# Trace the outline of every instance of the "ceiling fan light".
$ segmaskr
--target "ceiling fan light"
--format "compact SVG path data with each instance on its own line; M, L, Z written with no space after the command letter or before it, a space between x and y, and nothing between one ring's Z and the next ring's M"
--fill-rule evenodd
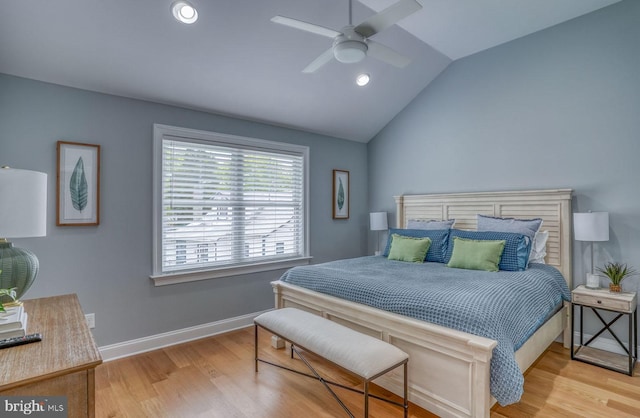
M345 63L356 63L361 61L365 58L367 50L368 49L365 43L357 41L345 41L335 45L333 50L335 58L340 62Z
M176 20L186 24L192 24L198 19L198 15L197 11L193 5L187 1L183 0L179 0L172 3L171 8L172 14Z

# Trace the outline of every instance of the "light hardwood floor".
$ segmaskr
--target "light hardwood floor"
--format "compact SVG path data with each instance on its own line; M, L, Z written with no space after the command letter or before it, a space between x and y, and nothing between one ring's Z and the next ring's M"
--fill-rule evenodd
M246 329L170 347L106 363L96 369L96 418L119 417L219 417L223 418L238 417L256 418L265 417L343 417L347 416L318 381L261 363L259 373L254 373L253 352L253 327ZM570 360L569 351L555 343L525 375L525 393L520 403L505 407L495 406L492 411L492 418L517 417L640 417L640 376L631 377L586 364ZM269 334L260 331L260 356L307 371L300 360L291 360L285 350L273 350L269 344ZM313 362L324 374L339 383L356 387L359 383L358 379L325 363L321 360L310 356ZM371 399L370 417L402 417L401 408ZM342 389L335 390L356 416L362 416L362 396ZM426 411L411 404L408 415L413 418L435 417ZM386 391L377 387L373 393L388 396Z

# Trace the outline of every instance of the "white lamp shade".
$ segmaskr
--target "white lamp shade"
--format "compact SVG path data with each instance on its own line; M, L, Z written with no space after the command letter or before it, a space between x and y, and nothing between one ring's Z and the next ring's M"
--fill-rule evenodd
M577 241L609 241L609 216L608 212L589 212L587 213L574 213L574 236Z
M0 171L0 238L13 238L40 237L46 235L47 189L47 174L34 171L6 168L2 167Z
M375 231L387 230L388 228L387 216L387 212L374 212L370 214L370 230Z

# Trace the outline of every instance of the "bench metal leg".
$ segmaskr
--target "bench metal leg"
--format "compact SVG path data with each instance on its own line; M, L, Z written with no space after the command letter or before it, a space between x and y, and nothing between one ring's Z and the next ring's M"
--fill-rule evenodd
M291 359L296 352L298 356L313 374L309 374L278 364L259 358L258 353L258 329L259 325L255 324L254 327L255 330L254 351L255 371L258 372L258 363L261 362L305 376L318 380L329 392L349 416L351 418L356 418L332 389L329 385L338 387L364 395L364 417L368 418L369 410L369 398L372 397L376 399L402 407L404 411L404 418L408 418L408 365L406 359L403 364L404 374L404 398L402 404L398 402L369 393L369 382L401 365L399 364L374 376L369 380L363 380L364 390L360 390L334 382L325 380L313 367L299 351L294 344L290 342L291 346ZM278 339L285 340L278 336Z
M404 370L404 400L403 404L404 412L404 418L408 418L408 364L406 361L403 368Z
M330 387L328 382L325 381L305 358L301 354L301 353L296 350L292 344L292 353L294 349L298 356L305 364L322 384L330 393L333 397L345 411L349 416L351 418L355 418L354 416L347 407ZM368 399L368 392L365 396L366 399ZM365 386L366 389L369 386ZM367 382L365 385L369 384Z
M257 374L258 370L258 325L254 325L254 351L255 371Z
M368 418L369 411L369 382L365 380L364 385L364 418Z

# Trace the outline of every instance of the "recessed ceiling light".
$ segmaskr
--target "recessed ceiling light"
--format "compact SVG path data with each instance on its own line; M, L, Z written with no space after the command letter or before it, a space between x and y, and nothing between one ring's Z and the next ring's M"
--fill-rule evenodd
M370 79L370 77L368 74L364 73L363 74L359 74L356 78L356 84L361 87L365 86L369 83Z
M197 11L192 4L187 1L183 0L179 0L172 3L171 8L172 13L175 19L183 23L188 24L192 24L198 19L198 15Z

